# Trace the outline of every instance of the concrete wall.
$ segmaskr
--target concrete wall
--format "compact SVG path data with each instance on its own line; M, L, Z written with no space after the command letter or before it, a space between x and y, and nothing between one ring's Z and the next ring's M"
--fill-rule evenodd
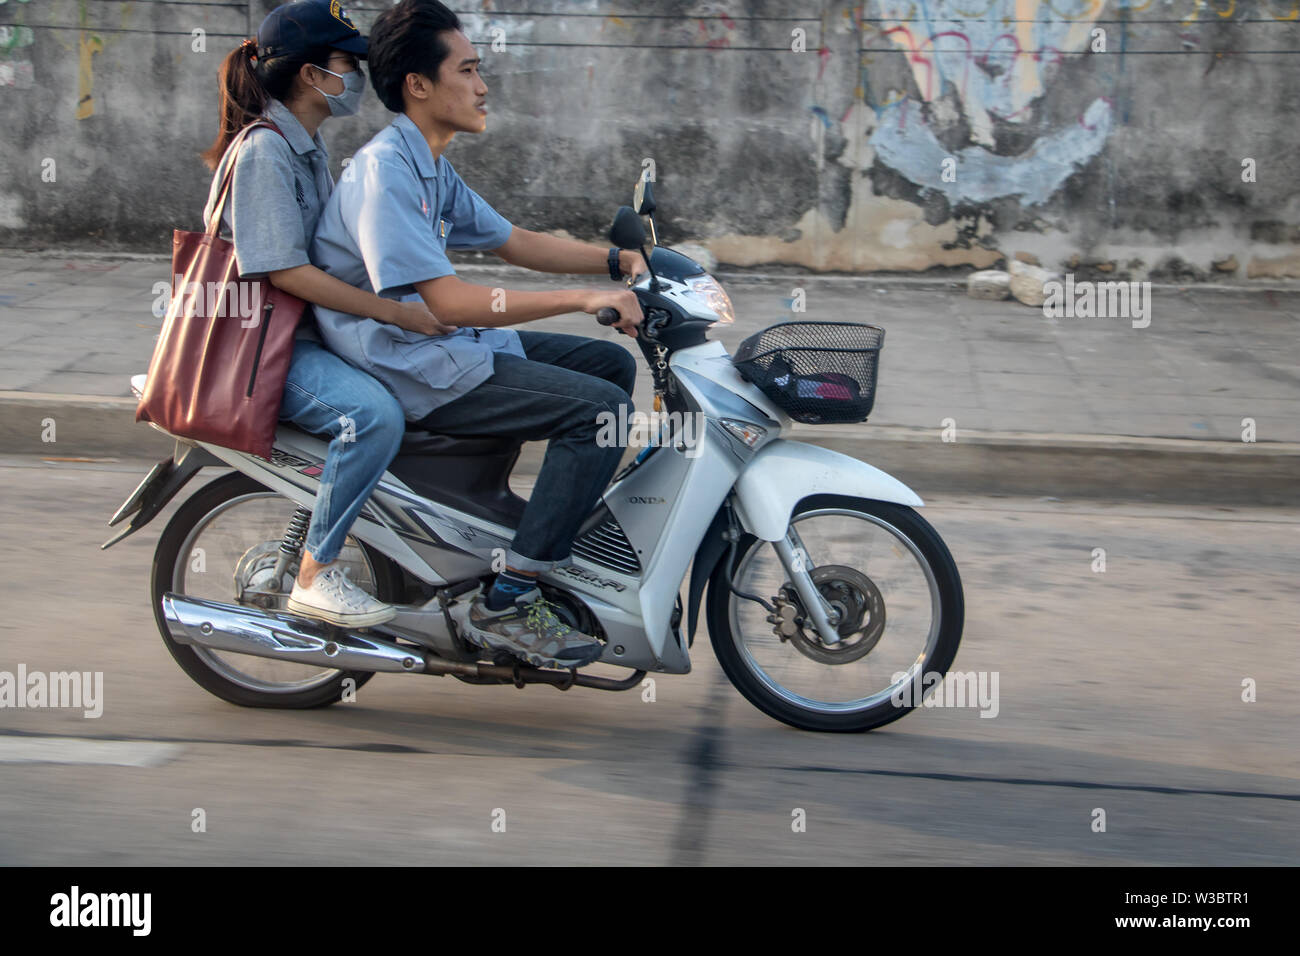
M597 239L645 163L654 161L664 242L701 241L727 264L800 264L821 270L922 270L937 266L987 266L1020 250L1048 265L1144 279L1300 274L1300 196L1294 186L1300 94L1300 0L871 0L863 5L769 0L654 0L641 4L580 0L462 0L454 5L485 58L491 113L486 135L458 137L448 155L469 183L520 225ZM221 58L275 4L168 0L8 0L0 6L0 222L0 246L70 245L166 251L172 227L195 227L208 180L195 154L209 143L216 121L215 72ZM335 167L389 119L373 96L359 117L325 124ZM344 4L364 31L387 0Z

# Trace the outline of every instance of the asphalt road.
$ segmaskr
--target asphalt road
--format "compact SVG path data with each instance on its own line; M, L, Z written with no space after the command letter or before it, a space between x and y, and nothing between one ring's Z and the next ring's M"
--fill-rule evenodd
M755 711L725 680L702 633L690 676L658 678L652 703L642 692L471 687L451 679L379 674L349 703L314 712L255 711L227 705L193 685L163 649L148 606L148 570L163 519L108 552L98 551L107 518L143 474L148 462L61 463L0 459L0 533L4 610L0 625L0 671L102 671L103 716L58 709L0 709L0 864L330 864L593 863L636 864L1293 864L1300 856L1300 711L1296 584L1300 577L1298 511L955 497L931 501L925 514L947 540L964 577L968 623L955 669L999 674L997 717L969 708L924 708L872 734L846 736L799 733ZM1241 700L1246 679L1255 681L1256 701ZM1095 571L1095 548L1105 548L1106 571Z

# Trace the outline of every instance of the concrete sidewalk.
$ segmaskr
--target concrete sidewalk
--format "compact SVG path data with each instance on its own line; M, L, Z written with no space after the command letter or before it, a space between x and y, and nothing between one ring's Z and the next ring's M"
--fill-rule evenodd
M714 335L732 350L747 335L775 322L793 319L867 321L887 329L874 414L866 425L803 427L799 437L835 448L893 473L920 491L1130 497L1180 501L1300 503L1300 308L1292 282L1246 289L1154 286L1150 327L1135 330L1127 319L1053 319L1014 301L975 301L953 280L722 273L718 275L735 303L738 321ZM162 320L152 311L170 271L167 259L0 253L0 451L49 457L163 457L170 446L148 427L134 424L128 376L145 370ZM467 265L463 274L469 282L514 288L609 287L597 277L550 277L488 265ZM585 315L541 322L538 328L617 339ZM650 409L649 373L643 370L636 397L637 408ZM806 313L790 313L795 287L804 289ZM542 446L531 446L522 468L536 467ZM1255 442L1243 441L1244 418L1253 421ZM55 420L55 443L46 442L48 418Z

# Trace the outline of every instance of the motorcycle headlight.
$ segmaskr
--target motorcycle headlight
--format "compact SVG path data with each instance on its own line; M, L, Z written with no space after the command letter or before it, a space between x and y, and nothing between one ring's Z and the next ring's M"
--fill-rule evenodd
M700 295L708 306L717 316L717 322L727 324L734 323L734 309L728 295L714 277L709 275L687 278L686 283L691 292Z

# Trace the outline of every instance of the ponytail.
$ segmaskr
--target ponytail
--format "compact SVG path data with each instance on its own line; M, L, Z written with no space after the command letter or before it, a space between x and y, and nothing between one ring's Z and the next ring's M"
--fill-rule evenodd
M219 117L220 125L216 139L201 157L210 170L216 168L233 138L243 127L261 115L269 97L254 67L257 45L256 39L248 38L227 56L220 67L218 77L220 89Z

